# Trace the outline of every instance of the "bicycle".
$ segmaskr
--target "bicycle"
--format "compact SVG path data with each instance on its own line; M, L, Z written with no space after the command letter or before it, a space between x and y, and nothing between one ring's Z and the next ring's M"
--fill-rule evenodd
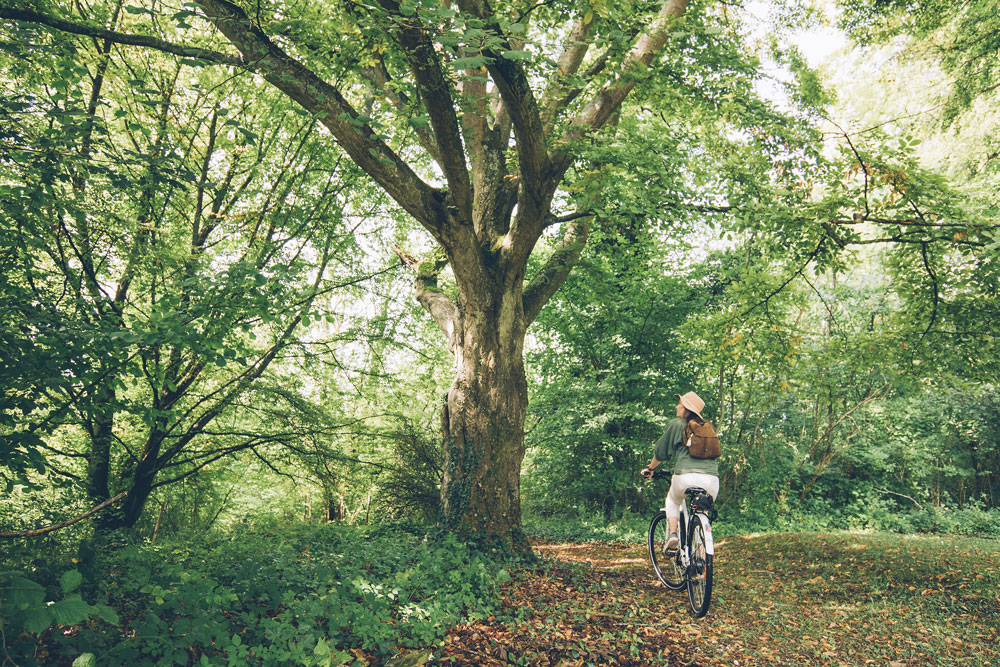
M648 534L648 548L654 571L661 582L670 590L683 590L686 586L691 609L695 618L702 618L708 611L712 590L714 546L710 522L717 517L713 497L700 487L692 487L685 490L685 500L681 504L678 525L679 547L669 552L666 547L669 531L665 509L659 511L651 521ZM653 479L669 477L671 473L653 470L649 477Z

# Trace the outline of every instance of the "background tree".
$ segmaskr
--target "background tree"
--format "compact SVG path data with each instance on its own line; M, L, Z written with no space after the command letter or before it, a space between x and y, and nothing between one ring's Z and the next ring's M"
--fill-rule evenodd
M344 260L355 239L343 229L341 203L352 197L333 156L316 143L316 122L307 116L282 126L271 121L288 110L281 98L253 101L228 83L148 53L137 59L113 59L108 42L91 49L57 38L32 70L10 62L19 87L4 92L3 111L16 122L17 133L3 151L4 188L3 226L8 236L6 280L14 297L4 303L25 363L7 367L8 406L16 410L4 438L9 451L22 453L38 472L48 471L80 483L94 504L124 494L121 511L104 515L105 528L134 525L152 489L183 478L230 453L301 436L301 430L281 431L276 422L246 409L247 395L294 412L300 406L264 379L270 364L296 340L294 333L315 315L312 304L318 295L357 279L352 262ZM7 485L25 482L25 465L14 465ZM86 470L74 472L73 459L86 460ZM40 361L47 371L39 378L35 370ZM321 201L313 207L302 195Z

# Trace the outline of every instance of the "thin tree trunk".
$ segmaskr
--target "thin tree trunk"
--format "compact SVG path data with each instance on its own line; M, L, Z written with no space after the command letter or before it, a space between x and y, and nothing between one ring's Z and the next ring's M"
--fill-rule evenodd
M161 503L158 512L153 531L151 538L151 543L155 543L157 538L159 529L161 524L161 520L164 512L164 508L165 504Z

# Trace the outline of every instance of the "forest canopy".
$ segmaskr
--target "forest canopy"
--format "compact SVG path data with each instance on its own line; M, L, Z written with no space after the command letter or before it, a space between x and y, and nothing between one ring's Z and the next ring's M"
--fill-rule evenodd
M0 265L0 439L3 533L14 536L88 515L66 535L108 535L121 528L146 537L286 519L359 523L409 518L525 546L523 523L597 513L608 521L643 513L660 501L636 476L672 411L674 394L696 388L723 436L721 507L741 526L787 521L922 530L939 526L938 507L988 512L997 506L1000 412L997 377L996 61L987 2L957 8L847 0L840 4L744 6L706 2L345 2L320 6L199 0L175 7L160 4L0 2ZM817 67L796 44L796 36L824 21L838 23L853 40Z

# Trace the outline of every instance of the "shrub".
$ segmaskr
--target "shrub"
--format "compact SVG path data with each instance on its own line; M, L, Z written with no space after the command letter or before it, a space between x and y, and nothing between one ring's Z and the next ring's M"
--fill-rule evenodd
M218 543L132 544L104 554L97 564L98 576L86 585L85 594L117 610L121 622L116 632L108 632L108 624L94 620L61 624L60 632L40 632L8 647L18 664L38 664L31 656L35 642L44 646L50 662L69 661L83 653L94 654L97 664L318 665L350 664L359 658L350 650L359 650L384 658L404 647L430 647L440 640L449 626L496 612L497 586L509 577L502 563L446 534L431 540L421 535L383 527L373 530L328 525L294 527L281 534L235 535Z

